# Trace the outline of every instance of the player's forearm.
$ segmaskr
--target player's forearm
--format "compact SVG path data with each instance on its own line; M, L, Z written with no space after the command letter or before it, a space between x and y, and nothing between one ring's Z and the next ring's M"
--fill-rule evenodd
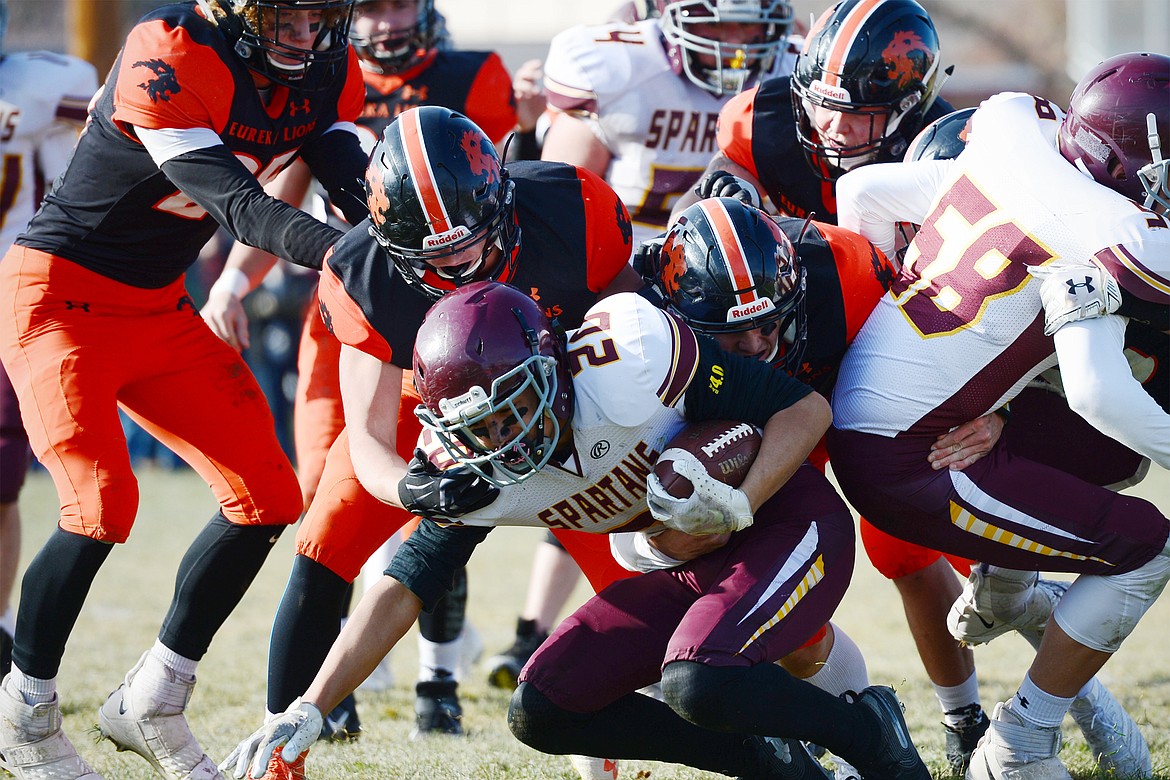
M1107 316L1066 324L1054 336L1065 391L1069 406L1097 429L1166 468L1170 468L1170 417L1133 376L1123 351L1125 318Z
M406 476L407 466L405 461L388 447L386 443L365 434L358 433L350 429L350 453L356 475L363 488L378 500L391 505L401 507L401 502L398 491L398 484Z
M810 393L793 405L774 414L766 424L760 450L740 489L747 494L754 512L785 484L807 458L833 421L829 403L818 393Z
M381 580L363 596L357 608L349 617L340 635L333 645L321 669L302 698L318 707L324 713L328 713L369 676L377 665L398 642L418 617L421 610L421 602L412 592L392 577L384 576Z

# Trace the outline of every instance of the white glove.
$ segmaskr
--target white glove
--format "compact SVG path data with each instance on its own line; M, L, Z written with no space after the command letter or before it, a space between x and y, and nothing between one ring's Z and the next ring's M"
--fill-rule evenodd
M1028 273L1041 281L1040 294L1045 314L1045 335L1052 335L1067 323L1113 314L1121 304L1121 293L1116 280L1098 264L1090 261L1082 264L1068 265L1059 265L1055 267L1028 267Z
M250 778L263 778L273 753L283 745L281 759L291 764L317 740L321 733L323 720L320 710L316 706L297 698L286 711L272 718L265 725L239 744L219 766L221 772L231 772L235 778L244 778L250 767Z
M674 471L689 480L694 488L692 495L685 499L675 498L666 492L657 476L651 471L647 479L647 501L652 517L668 527L692 535L720 534L742 530L750 526L754 520L748 497L745 493L713 478L693 455L683 450L670 450Z

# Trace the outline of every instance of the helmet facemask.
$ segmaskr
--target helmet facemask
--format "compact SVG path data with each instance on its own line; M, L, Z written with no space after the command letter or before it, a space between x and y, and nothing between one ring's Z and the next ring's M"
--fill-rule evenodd
M672 48L672 59L685 76L696 85L717 96L737 94L751 82L770 70L776 57L782 52L793 16L792 8L786 0L671 0L661 4L661 25L664 37ZM694 31L698 25L747 24L760 26L759 39L749 42L725 42Z
M299 89L318 90L327 86L331 80L328 76L341 71L348 56L348 35L354 0L232 0L199 0L200 4L221 29L236 52L250 69L277 84ZM306 23L313 40L307 45L294 44ZM309 74L319 64L325 71L321 79L309 79Z
M475 384L458 397L438 399L438 414L426 405L417 406L416 413L424 427L434 432L449 457L456 463L470 468L490 483L499 487L521 483L541 469L552 459L561 435L561 422L554 411L561 391L558 357L541 354L539 338L535 330L528 327L521 312L514 310L532 350L532 355L510 370L494 379L489 390ZM493 443L490 436L493 424L517 430L502 443Z
M404 72L420 62L437 46L436 35L437 27L434 0L417 0L417 12L414 24L409 27L368 35L359 35L351 29L350 41L365 64L383 74L396 74ZM362 6L368 4L371 0L357 0L356 17L362 17Z
M485 222L475 226L458 225L446 231L421 235L419 247L408 246L393 241L375 218L369 229L371 235L387 253L405 281L432 299L437 299L451 290L476 281L506 281L512 277L519 250L520 228L516 220L514 197L515 182L505 178L500 184L496 196L501 204ZM440 267L436 263L482 243L482 248L477 258L459 265ZM485 270L493 249L499 249L499 258L489 272Z
M1152 161L1138 170L1138 174L1146 194L1143 204L1145 208L1155 209L1164 214L1170 213L1170 158L1163 158L1161 147L1161 140L1158 133L1156 117L1152 112L1146 116L1149 143Z

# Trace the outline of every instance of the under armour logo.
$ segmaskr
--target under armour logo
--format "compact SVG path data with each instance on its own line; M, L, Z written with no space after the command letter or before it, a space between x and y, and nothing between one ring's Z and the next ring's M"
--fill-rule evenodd
M178 301L175 310L180 311L184 309L184 307L189 307L193 313L198 314L196 307L193 300L190 295L182 295Z
M307 114L310 112L310 99L304 98L299 105L296 101L289 101L289 116L295 116L300 112Z
M66 310L80 309L88 314L90 305L88 302L77 302L65 300Z
M1083 278L1085 279L1084 283L1078 283L1071 279L1066 280L1069 290L1068 289L1069 295L1076 297L1077 293L1077 289L1083 287L1085 288L1085 292L1090 294L1096 291L1092 284L1092 279L1089 275Z

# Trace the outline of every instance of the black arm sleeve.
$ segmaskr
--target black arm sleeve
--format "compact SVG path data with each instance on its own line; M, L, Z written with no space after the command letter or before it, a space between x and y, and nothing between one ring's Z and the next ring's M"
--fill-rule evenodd
M270 196L225 146L219 145L182 154L162 164L161 170L173 184L207 211L236 238L245 244L261 249L299 265L319 270L326 252L343 234L293 206Z
M741 420L762 428L773 414L791 406L812 392L811 388L782 371L760 360L724 352L712 338L697 334L699 343L699 359L696 374L685 394L685 416L690 421L713 419Z
M368 158L355 134L344 130L334 130L326 133L312 144L302 147L300 155L329 196L330 202L342 211L350 225L355 225L369 216L363 181L368 162Z
M456 572L466 565L474 549L490 533L491 527L469 526L440 526L429 519L422 519L417 528L397 551L385 573L402 583L422 601L424 611L430 612L441 597L452 588Z

